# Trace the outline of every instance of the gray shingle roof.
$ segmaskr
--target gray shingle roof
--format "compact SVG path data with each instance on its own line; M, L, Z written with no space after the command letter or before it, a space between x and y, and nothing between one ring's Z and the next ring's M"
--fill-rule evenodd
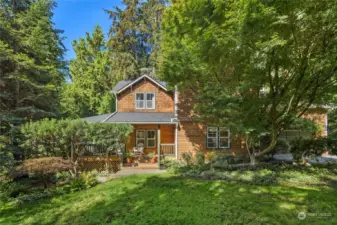
M82 120L84 120L88 122L100 122L107 118L107 117L111 115L111 113L107 114L104 114L90 117L82 118Z
M111 92L115 92L115 93L122 89L123 88L128 85L132 82L134 81L132 80L123 80L119 81L112 89Z
M131 80L122 80L117 83L112 89L111 92L116 93L117 93L121 90L135 81L140 78L139 76L138 78ZM153 79L153 80L158 83L165 88L167 88L167 83L164 81L160 81L152 77L149 78ZM150 77L147 75L142 75L141 77Z
M129 123L143 123L141 122L148 123L148 122L155 123L167 123L172 122L171 119L175 118L173 113L152 112L117 112L105 121L106 122L115 123L113 122L122 123L122 122Z

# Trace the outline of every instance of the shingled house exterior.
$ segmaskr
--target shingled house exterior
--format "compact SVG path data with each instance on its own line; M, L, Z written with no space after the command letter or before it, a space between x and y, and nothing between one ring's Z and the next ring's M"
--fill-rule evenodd
M152 153L169 156L179 159L183 152L190 152L195 153L200 151L205 153L209 151L215 151L218 153L237 154L246 154L243 138L234 135L225 127L210 126L193 120L193 94L186 92L182 94L177 91L169 91L166 83L155 79L147 75L144 75L134 80L124 80L119 82L111 91L116 97L116 110L114 113L84 118L88 122L117 123L128 123L133 125L134 130L126 147L126 152L132 152L134 147L140 144L144 146L144 154ZM320 110L314 109L306 115L322 126L322 136L327 136L327 115L324 109ZM285 131L282 135L286 138L292 137L298 135L298 131Z

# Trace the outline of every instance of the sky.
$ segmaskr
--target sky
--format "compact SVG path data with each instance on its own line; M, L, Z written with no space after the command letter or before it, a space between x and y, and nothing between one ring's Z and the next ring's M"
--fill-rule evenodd
M102 9L113 9L113 6L117 6L121 7L121 0L57 0L58 7L54 9L54 16L53 20L55 24L55 28L59 29L64 30L63 36L66 38L63 42L67 50L65 55L65 59L69 60L75 57L73 50L71 45L72 41L84 36L86 32L91 33L95 25L100 25L105 33L107 33L109 29L111 22L108 17L108 14Z

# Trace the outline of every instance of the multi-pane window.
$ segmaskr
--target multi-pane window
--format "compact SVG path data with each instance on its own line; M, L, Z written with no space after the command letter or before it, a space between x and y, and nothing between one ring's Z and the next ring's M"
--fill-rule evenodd
M136 109L155 109L155 94L153 93L136 93L136 99L135 103L136 105Z
M156 131L152 130L148 130L147 133L147 147L150 148L154 148L156 146L155 141Z
M144 130L137 130L136 133L136 145L137 147L143 145L141 146L145 147L145 139L146 135L145 137L146 131Z
M208 127L207 130L207 148L229 148L230 146L230 133L228 129L224 127Z
M146 93L146 108L149 109L154 109L155 107L155 97L154 93Z
M136 147L141 146L149 148L153 148L156 147L156 131L154 130L137 130L136 133Z
M145 107L144 98L145 100L145 93L136 93L136 108L139 109L144 109Z

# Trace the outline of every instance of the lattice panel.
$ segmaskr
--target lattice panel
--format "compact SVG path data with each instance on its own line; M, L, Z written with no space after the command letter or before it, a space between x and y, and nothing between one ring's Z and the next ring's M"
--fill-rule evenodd
M108 157L80 157L78 160L79 169L82 171L86 171L95 170L95 168L98 172L107 171L110 173L115 173L120 170L120 165L121 161L119 157L114 156L110 156Z

